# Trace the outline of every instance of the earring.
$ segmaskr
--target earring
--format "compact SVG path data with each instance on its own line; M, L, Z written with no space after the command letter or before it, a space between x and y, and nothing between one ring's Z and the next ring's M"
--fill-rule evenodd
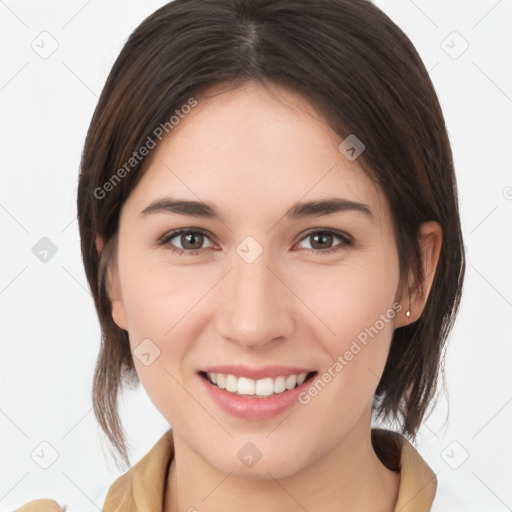
M405 315L408 319L410 316L410 310L406 310L408 311L405 313Z

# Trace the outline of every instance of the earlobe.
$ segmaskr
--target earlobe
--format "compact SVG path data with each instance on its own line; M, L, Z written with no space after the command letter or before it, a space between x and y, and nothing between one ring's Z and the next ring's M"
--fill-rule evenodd
M104 241L102 237L98 235L96 235L95 240L95 244L98 254L101 254L102 251L104 246Z
M127 327L126 317L124 307L121 302L116 300L117 301L112 301L112 317L114 321L118 327L124 330L128 330Z
M111 301L111 312L114 322L122 329L127 330L127 320L118 280L118 272L112 272L110 266L108 267L107 272L108 293ZM113 277L112 273L116 274Z
M127 320L120 290L119 276L115 264L115 258L112 257L107 266L106 275L106 291L111 303L111 314L116 325L122 329L127 330ZM98 234L95 239L95 244L99 254L101 254L105 246L104 241Z
M397 320L395 327L400 327L414 322L420 318L429 295L430 291L436 271L442 244L442 229L439 223L434 221L430 221L420 225L419 240L423 265L423 272L424 278L423 282L411 289L409 289L402 302L403 312Z

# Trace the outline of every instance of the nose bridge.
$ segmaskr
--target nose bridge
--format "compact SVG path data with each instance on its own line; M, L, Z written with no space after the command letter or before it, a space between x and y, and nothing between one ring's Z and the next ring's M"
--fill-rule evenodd
M286 295L286 288L271 270L272 264L270 251L261 251L257 254L256 249L249 240L248 245L241 243L233 257L233 267L227 278L221 313L221 333L224 337L248 346L260 346L277 338L289 336L292 325L292 316L289 311L290 303Z

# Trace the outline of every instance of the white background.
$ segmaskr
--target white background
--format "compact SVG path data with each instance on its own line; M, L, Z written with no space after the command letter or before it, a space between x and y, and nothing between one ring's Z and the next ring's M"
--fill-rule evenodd
M1 149L0 224L1 228L0 297L1 330L0 389L0 511L12 510L35 498L49 497L68 505L68 512L100 510L109 486L120 473L106 454L93 413L91 398L92 376L100 338L99 326L81 262L75 206L79 160L90 118L111 66L131 31L165 1L89 0L45 1L0 0L0 89ZM465 511L512 511L512 276L512 176L510 156L512 141L512 0L448 1L379 0L375 2L399 25L412 40L428 68L442 104L454 153L468 263L461 312L451 335L446 360L448 398L440 394L439 405L420 431L417 448L438 476L440 487L464 496ZM149 450L169 426L141 389L126 394L121 409L131 448L132 465ZM42 469L30 455L46 440L59 455L49 469ZM44 264L31 250L45 236L57 247L57 253ZM44 60L33 48L46 51L59 44L54 53ZM455 59L464 46L463 37L470 47Z

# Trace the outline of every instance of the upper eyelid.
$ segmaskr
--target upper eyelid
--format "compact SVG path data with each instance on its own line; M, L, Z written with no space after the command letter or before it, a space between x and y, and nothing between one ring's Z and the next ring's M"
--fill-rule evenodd
M353 241L353 237L344 231L333 228L329 228L325 227L327 228L313 228L307 231L302 236L301 240L306 237L312 235L310 234L318 233L329 232L336 236L343 237L345 237Z

